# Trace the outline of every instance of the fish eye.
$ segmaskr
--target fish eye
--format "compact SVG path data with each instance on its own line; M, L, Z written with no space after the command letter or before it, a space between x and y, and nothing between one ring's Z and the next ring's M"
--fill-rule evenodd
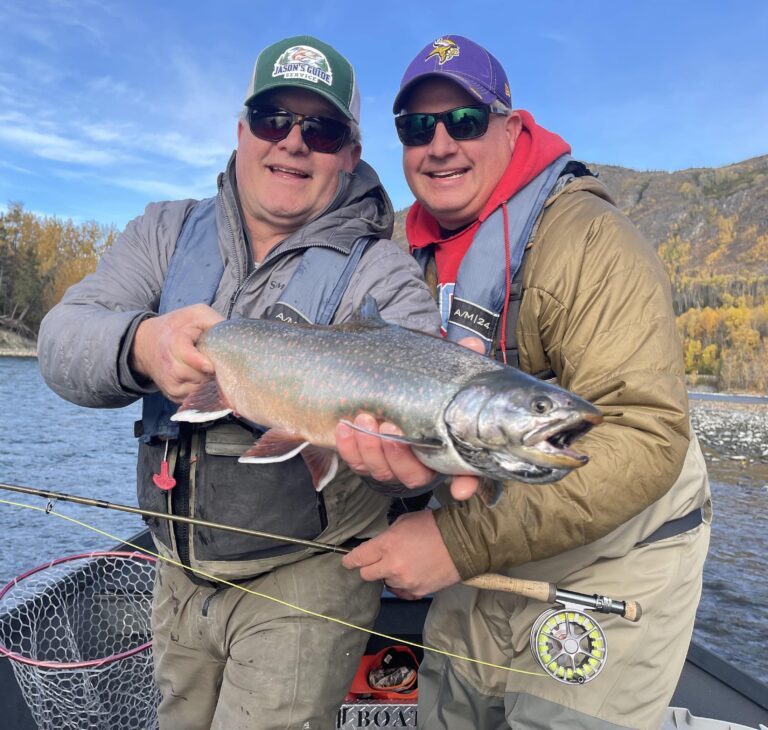
M533 412L539 415L543 415L549 413L553 407L553 402L547 397L543 396L533 399L531 406Z

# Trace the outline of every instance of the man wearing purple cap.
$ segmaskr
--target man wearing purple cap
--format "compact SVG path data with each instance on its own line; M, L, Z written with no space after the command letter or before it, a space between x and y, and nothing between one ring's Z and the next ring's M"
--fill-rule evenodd
M394 107L406 178L416 198L405 225L412 253L420 262L441 306L443 335L558 384L597 404L606 420L579 442L591 462L551 485L506 484L500 504L490 510L476 493L479 481L470 475L454 479L449 490L438 488L439 508L404 515L386 531L343 558L367 580L383 579L399 595L409 598L436 592L425 628L425 644L444 653L426 652L420 673L419 725L427 730L494 728L658 728L683 664L694 621L709 536L710 504L705 464L689 422L682 353L676 330L668 278L651 246L615 207L608 193L583 164L571 159L568 144L537 124L528 112L513 109L506 73L491 53L464 37L450 35L428 44L407 67ZM598 618L605 635L593 627L594 613L560 612L551 623L533 625L548 605L517 596L473 589L458 582L486 572L556 583L562 589L638 600L644 612L638 624L613 615ZM339 427L338 442L343 457L356 471L416 488L436 478L406 448ZM377 423L363 414L357 424L372 429Z

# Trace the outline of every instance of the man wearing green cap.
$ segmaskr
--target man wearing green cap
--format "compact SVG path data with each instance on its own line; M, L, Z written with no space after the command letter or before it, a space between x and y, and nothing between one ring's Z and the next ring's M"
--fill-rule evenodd
M237 130L238 145L212 199L151 203L104 255L96 272L72 287L42 323L38 360L47 383L61 396L87 407L120 407L143 397L139 435L138 496L141 508L327 543L349 546L383 530L390 498L361 486L361 479L344 465L319 493L301 456L270 463L239 463L238 458L262 435L259 426L229 417L207 424L178 424L170 419L179 402L212 376L213 364L194 347L201 333L223 318L249 317L325 323L349 320L367 293L374 297L385 320L436 333L440 319L416 263L392 242L393 208L374 171L361 158L358 91L353 68L333 47L311 37L294 37L267 47L258 57ZM354 675L367 635L341 623L371 626L378 610L380 589L341 567L338 555L317 553L291 544L157 519L148 520L159 552L174 562L159 565L153 608L156 675L163 697L159 711L161 728L178 730L286 728L329 729Z

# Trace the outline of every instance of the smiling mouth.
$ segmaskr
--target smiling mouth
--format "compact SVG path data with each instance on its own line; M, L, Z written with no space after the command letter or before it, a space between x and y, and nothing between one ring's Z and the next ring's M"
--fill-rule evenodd
M469 168L459 168L450 170L429 172L426 176L436 180L446 180L459 178L467 172Z
M292 176L301 179L305 179L310 177L309 174L297 169L284 167L275 165L267 165L268 169L275 174L280 174Z

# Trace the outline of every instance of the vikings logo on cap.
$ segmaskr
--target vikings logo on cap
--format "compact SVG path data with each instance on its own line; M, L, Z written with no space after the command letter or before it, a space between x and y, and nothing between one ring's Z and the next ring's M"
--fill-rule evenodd
M426 56L425 61L434 56L439 56L439 65L443 65L448 61L453 58L460 55L460 51L458 46L453 40L446 38L439 38L433 42L433 50Z
M331 87L334 79L331 67L325 55L316 49L305 45L296 45L286 50L277 60L272 73L272 77L283 77L287 79L300 79L316 83L321 81Z

